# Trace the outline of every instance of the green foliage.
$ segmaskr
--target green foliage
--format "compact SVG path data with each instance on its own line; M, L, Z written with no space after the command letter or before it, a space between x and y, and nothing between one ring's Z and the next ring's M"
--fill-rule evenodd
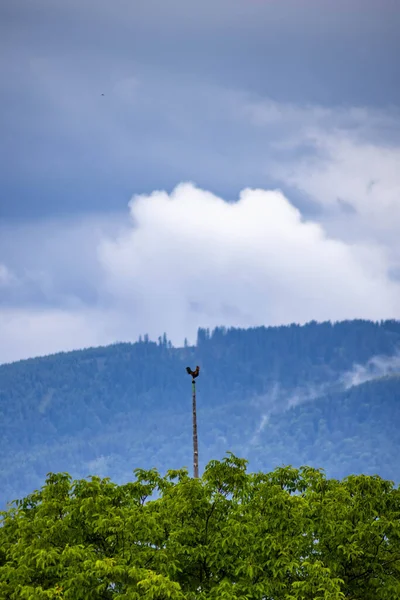
M201 479L190 479L186 470L170 470L164 478L155 470L136 470L136 480L119 486L106 479L73 480L67 473L49 474L44 486L2 514L0 533L0 597L5 600L103 600L107 599L130 600L224 600L392 600L400 596L400 492L391 482L372 476L351 476L341 481L326 478L322 471L307 467L283 467L268 473L247 473L245 461L230 454L222 461L210 461Z

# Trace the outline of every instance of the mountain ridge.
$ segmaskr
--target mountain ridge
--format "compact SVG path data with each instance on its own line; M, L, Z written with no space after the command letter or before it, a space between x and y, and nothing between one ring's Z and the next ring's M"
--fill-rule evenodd
M379 447L373 448L359 436L370 438L382 446L385 428L398 416L400 381L396 373L400 371L400 321L371 322L356 320L337 323L315 323L268 328L199 330L196 345L173 349L165 334L157 343L147 340L67 352L0 365L1 447L5 449L0 458L1 503L39 487L48 471L71 471L74 476L94 474L109 475L118 480L129 478L133 468L155 466L161 469L191 465L191 381L185 372L186 364L202 366L197 382L200 459L201 469L209 459L221 457L229 449L249 459L251 468L274 468L277 461L297 464L300 459L313 464L323 459L328 471L342 476L353 469L368 471L370 467L400 479L393 457L400 451L400 444L394 428L379 459ZM324 412L334 401L343 408L349 420L353 414L357 426L353 431L348 422L345 430L358 440L356 446L347 443L345 455L340 450L340 439L344 443L333 414ZM356 410L365 397L371 405L376 402L390 419L377 426L370 418L363 426ZM335 422L335 431L324 435L323 425L314 425L317 419ZM362 463L362 446L369 446ZM354 387L350 383L361 379L367 380ZM388 471L386 464L389 460L393 463ZM257 435L263 417L265 422Z

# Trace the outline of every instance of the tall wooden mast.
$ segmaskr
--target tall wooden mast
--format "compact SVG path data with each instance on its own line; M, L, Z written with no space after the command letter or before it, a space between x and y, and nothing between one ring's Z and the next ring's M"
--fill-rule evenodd
M194 479L199 477L198 445L197 422L196 395L196 384L195 380L198 376L200 371L200 367L196 365L196 369L193 371L190 367L186 367L187 373L192 376L192 409L193 431L193 459Z
M192 403L193 425L193 460L194 478L199 478L198 453L198 445L197 422L196 399L196 383L194 379L192 381Z

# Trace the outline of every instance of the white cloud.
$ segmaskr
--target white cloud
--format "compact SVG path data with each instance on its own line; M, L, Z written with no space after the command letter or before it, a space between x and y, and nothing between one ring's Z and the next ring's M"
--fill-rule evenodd
M0 362L10 362L21 359L84 347L100 345L104 339L102 335L103 323L102 316L94 311L82 311L76 314L66 311L49 309L45 310L35 310L27 308L19 309L0 308L0 329L1 333L0 352ZM97 315L97 321L92 321Z
M387 280L384 256L375 253L371 262L371 255L362 249L328 237L322 227L314 222L303 220L299 212L280 191L244 190L236 203L229 203L188 183L177 187L169 197L164 191L136 198L131 202L131 212L134 224L132 231L121 238L104 243L101 249L101 259L108 275L108 289L119 303L161 316L163 327L182 336L192 321L210 326L228 322L240 326L249 326L259 323L277 324L292 321L303 322L313 319L337 319L357 317L378 318L395 316L399 303L399 287Z
M400 148L381 143L361 143L344 132L326 133L315 131L313 135L315 147L319 152L311 158L304 157L292 164L280 169L280 174L286 182L301 189L322 205L331 209L340 209L343 202L352 207L364 226L378 234L394 230L398 231L400 226Z
M382 377L400 373L400 354L397 353L392 356L388 356L382 355L373 357L366 364L355 364L352 370L343 374L342 381L345 389Z
M89 223L77 225L69 234L74 243L70 265L65 255L63 265L68 284L59 279L60 290L53 289L52 294L57 303L62 304L63 293L67 296L74 266L77 280L81 279L80 264L83 257L83 269L88 285L95 289L97 299L94 304L83 301L47 308L4 308L0 313L1 344L0 355L1 361L121 340L136 340L139 334L148 332L153 340L165 330L175 344L181 344L185 336L193 340L198 326L214 327L222 324L241 327L325 319L368 318L374 319L399 317L400 286L388 279L386 257L376 248L367 248L329 237L321 224L303 218L301 214L280 191L243 190L237 202L229 203L211 193L187 183L177 186L171 194L160 192L134 197L130 204L131 223L108 231L99 227L94 236ZM57 263L57 240L61 240L61 248L68 246L68 236L59 236L53 230L52 243L46 242L50 266ZM94 245L88 256L88 238ZM85 257L80 256L80 249L85 249Z
M265 172L274 177L288 189L300 191L305 198L312 200L319 209L319 221L330 235L349 241L380 245L385 248L394 263L400 264L400 246L398 233L400 225L400 114L395 110L381 111L363 108L334 109L311 106L282 105L261 99L244 101L242 109L256 127L267 132L274 126L284 129L279 140L274 137L266 163Z
M313 203L315 217L323 227L328 235L356 245L374 261L374 256L383 256L388 268L394 273L400 273L400 244L398 232L400 227L400 113L395 107L385 110L351 107L330 108L311 105L305 106L277 103L266 99L247 98L242 101L241 111L258 130L264 131L270 138L269 153L265 157L265 173L283 185L289 196L300 192L302 198Z

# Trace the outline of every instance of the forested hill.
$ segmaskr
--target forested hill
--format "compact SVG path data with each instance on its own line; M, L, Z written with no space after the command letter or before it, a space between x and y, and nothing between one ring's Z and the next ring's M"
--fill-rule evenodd
M328 474L340 477L354 471L377 472L400 481L400 467L396 466L395 456L400 450L400 442L396 427L399 422L400 381L394 374L400 371L400 321L348 321L339 323L314 323L268 328L199 330L196 347L173 348L165 336L156 343L147 341L65 353L0 366L1 455L0 460L0 504L40 486L48 471L67 471L77 477L93 474L109 475L115 480L128 480L133 468L155 466L164 469L191 465L191 385L184 367L201 365L201 374L197 381L200 454L201 469L208 459L221 457L227 449L250 459L250 466L272 469L280 463L309 464L326 467Z

